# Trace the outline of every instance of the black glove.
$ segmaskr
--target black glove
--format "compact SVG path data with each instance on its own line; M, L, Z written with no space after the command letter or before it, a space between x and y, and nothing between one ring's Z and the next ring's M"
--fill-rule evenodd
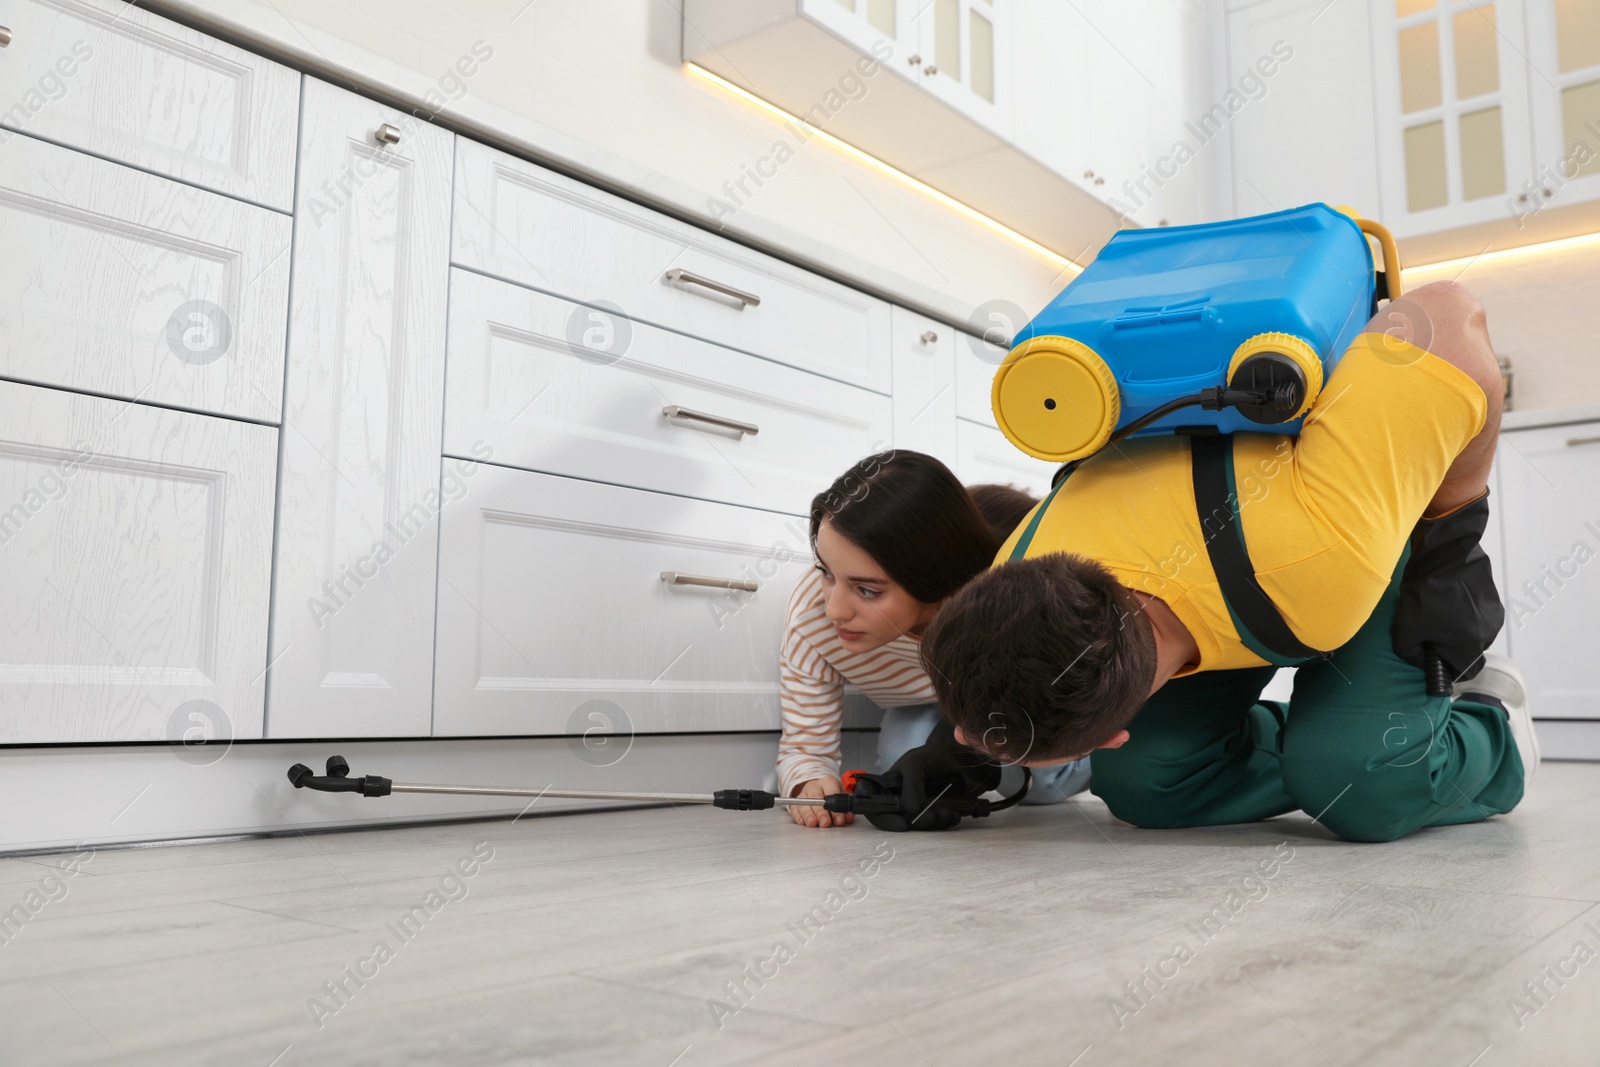
M941 718L924 745L906 752L886 771L876 777L889 791L899 791L902 813L867 815L868 820L878 829L893 832L946 829L955 826L962 819L958 813L933 808L934 801L944 799L975 799L998 786L1002 771L1001 764L955 741L953 724Z
M1402 576L1400 592L1391 631L1393 650L1403 659L1428 671L1429 650L1442 660L1447 682L1476 674L1481 667L1481 658L1504 624L1504 608L1494 582L1490 562L1479 543L1491 514L1487 494L1443 517L1420 520L1410 538L1411 554Z

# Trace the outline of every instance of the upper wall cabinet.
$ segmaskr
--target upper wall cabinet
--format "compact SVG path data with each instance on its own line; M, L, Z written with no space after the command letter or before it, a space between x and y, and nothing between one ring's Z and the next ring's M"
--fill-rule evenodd
M280 417L291 220L286 215L21 135L0 150L0 347L0 377L276 424Z
M16 0L0 10L11 39L0 53L0 97L10 108L0 113L0 129L25 133L287 212L292 202L294 159L286 147L295 144L300 74L118 0ZM0 132L0 145L13 138L12 132Z
M1530 183L1510 191L1517 211L1527 212L1535 202L1555 205L1600 197L1600 5L1590 0L1529 0L1527 6L1530 101L1533 122L1535 169Z
M306 120L301 132L293 297L284 397L268 736L423 736L429 730L442 419L453 135L385 106L315 80L306 79Z
M453 259L460 265L604 310L609 314L651 323L886 394L891 391L889 305L865 294L482 145L461 140L456 173ZM588 323L574 319L579 341Z
M1018 103L1013 120L1017 145L1104 203L1117 225L1145 226L1193 223L1213 218L1211 175L1219 168L1226 143L1205 129L1207 80L1206 21L1201 4L1170 4L1160 0L1082 0L1069 4L1013 4L1009 12L1016 40L1014 61Z
M1083 167L1053 165L1014 137L1014 119L1041 109L1059 113L1091 86L1080 70L1060 63L1056 43L1020 36L1020 9L1013 3L988 0L686 0L684 6L684 58L1062 253L1071 255L1103 243L1118 227L1116 215L1070 177ZM1048 81L1048 93L1023 100L1023 70L1017 60L1026 47L1039 52L1030 81ZM791 124L789 132L801 145L811 134ZM1101 94L1099 104L1115 103L1114 97Z
M1012 56L1010 11L994 0L801 0L787 6L873 56L886 60L906 78L1001 137L1009 138L1014 99L1011 92Z
M1385 220L1399 237L1506 218L1509 194L1532 176L1531 128L1528 90L1527 37L1521 0L1374 0L1372 27L1378 125Z
M1377 217L1385 206L1380 195L1372 77L1370 17L1366 4L1311 0L1270 0L1260 4L1237 3L1228 15L1227 71L1234 81L1253 73L1249 87L1255 87L1226 125L1233 140L1233 212L1237 217L1261 214L1316 202L1352 206L1365 216ZM1294 136L1294 131L1314 131L1314 135Z

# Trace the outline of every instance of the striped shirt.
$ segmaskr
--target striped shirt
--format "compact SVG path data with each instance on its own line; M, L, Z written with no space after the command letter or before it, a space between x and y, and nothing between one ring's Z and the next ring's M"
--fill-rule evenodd
M845 648L825 612L822 575L814 568L798 582L789 601L785 635L780 656L780 696L782 728L777 764L780 793L785 796L802 783L820 777L839 777L844 686L851 683L882 708L934 703L934 689L919 660L919 640L906 635L860 655Z

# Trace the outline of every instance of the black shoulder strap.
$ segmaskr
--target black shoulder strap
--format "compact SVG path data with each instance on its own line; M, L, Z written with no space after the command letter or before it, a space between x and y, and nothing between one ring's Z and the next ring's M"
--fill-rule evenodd
M1233 439L1231 435L1191 436L1194 493L1203 536L1215 575L1234 620L1246 630L1239 635L1259 655L1266 651L1281 659L1296 661L1320 658L1325 654L1305 645L1297 638L1257 580L1243 536L1233 484Z

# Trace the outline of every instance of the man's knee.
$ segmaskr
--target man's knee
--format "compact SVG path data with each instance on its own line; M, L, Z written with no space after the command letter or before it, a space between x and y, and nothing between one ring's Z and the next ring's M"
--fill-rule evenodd
M1193 819L1186 814L1193 807L1185 801L1184 780L1191 776L1185 769L1171 762L1125 749L1097 750L1091 757L1090 791L1102 800L1113 815L1123 821L1142 828L1165 829L1194 825Z
M1389 842L1414 831L1421 823L1427 811L1427 761L1424 753L1413 753L1409 748L1374 759L1370 746L1342 744L1349 737L1316 737L1314 731L1288 731L1281 760L1284 789L1302 810L1341 839L1356 842Z

